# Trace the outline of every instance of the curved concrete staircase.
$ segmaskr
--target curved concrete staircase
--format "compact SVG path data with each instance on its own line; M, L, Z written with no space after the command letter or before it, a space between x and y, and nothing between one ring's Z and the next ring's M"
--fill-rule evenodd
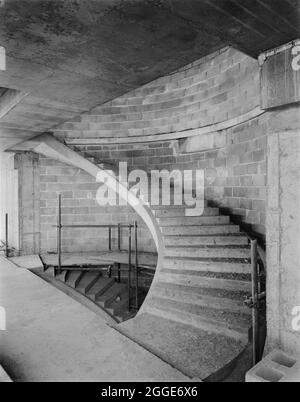
M250 251L247 236L240 232L239 226L231 224L228 216L220 215L219 210L211 207L206 203L203 215L198 217L185 217L185 206L164 206L150 207L121 185L118 192L123 199L128 194L128 202L147 225L155 241L158 253L157 268L152 285L144 303L138 314L132 319L116 326L118 330L192 378L196 377L202 380L222 380L231 372L236 360L244 350L248 342L248 335L251 324L250 310L242 304L244 297L249 295L251 290L250 263ZM41 154L81 168L94 176L103 168L95 161L86 159L49 136L41 136L40 138L26 143L25 149L34 151Z
M218 208L209 208L206 203L203 215L199 217L185 217L185 207L169 206L152 207L163 235L164 249L164 257L161 269L157 272L148 296L137 317L118 326L118 330L191 377L210 380L222 380L232 371L236 360L246 347L251 323L251 312L242 302L251 292L250 248L247 235L240 232L239 226L231 224L228 216L220 215Z

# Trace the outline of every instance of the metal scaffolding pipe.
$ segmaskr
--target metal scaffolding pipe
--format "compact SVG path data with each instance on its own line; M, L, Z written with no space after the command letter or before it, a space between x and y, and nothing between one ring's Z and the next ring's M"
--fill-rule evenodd
M59 195L58 204L58 223L57 227L58 229L57 233L58 251L57 249L58 257L58 267L59 273L61 270L61 262L62 244L62 238L61 234L62 229L61 218L61 194Z
M138 293L138 234L137 230L138 226L137 227L137 222L135 221L134 225L134 229L135 247L135 274L136 278L135 285L135 306L138 311L139 306Z
M8 238L8 213L6 213L5 216L5 255L7 259L9 255Z
M258 363L259 347L259 339L258 316L258 302L259 304L258 295L258 267L257 244L257 240L251 240L251 255L252 277L252 298L253 302L252 317L252 325L253 359L253 365L256 365Z
M131 299L130 301L131 293L131 275L132 257L131 255L132 251L132 236L131 231L132 227L130 224L129 228L128 237L128 309L130 312L131 306Z

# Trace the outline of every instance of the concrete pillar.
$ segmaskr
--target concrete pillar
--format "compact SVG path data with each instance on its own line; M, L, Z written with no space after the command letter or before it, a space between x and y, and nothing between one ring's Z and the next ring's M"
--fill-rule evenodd
M267 170L268 183L267 190L267 218L266 223L267 257L267 329L268 333L267 350L279 348L295 356L300 356L300 140L299 69L294 69L294 44L290 44L261 56L261 94L262 108L268 111L269 118L268 125ZM282 96L277 96L280 92Z
M8 237L9 245L18 250L19 248L19 223L18 219L19 215L18 210L19 210L18 201L18 190L19 186L18 173L15 163L15 154L0 152L0 238L3 242L5 239L5 214L8 213L9 225Z
M20 232L20 255L36 254L40 252L40 224L39 220L40 210L40 188L39 175L38 156L30 153L26 153L18 155L19 185L19 210Z
M288 131L270 135L268 139L268 186L267 209L267 265L268 269L267 286L268 348L280 348L288 352L300 355L300 318L297 323L296 315L300 309L300 243L299 238L300 220L300 130L294 131Z

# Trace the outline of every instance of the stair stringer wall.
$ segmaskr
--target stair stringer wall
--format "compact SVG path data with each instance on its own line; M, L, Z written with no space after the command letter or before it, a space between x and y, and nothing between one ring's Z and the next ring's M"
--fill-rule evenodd
M13 149L10 151L21 152L32 152L63 163L72 166L79 168L92 176L96 179L99 172L103 170L99 167L68 147L66 146L49 134L43 134L21 144L19 144ZM107 182L108 187L111 187L111 191L117 188L117 193L123 200L127 200L129 206L133 208L134 210L147 226L153 238L157 251L158 257L157 261L156 272L160 269L163 258L164 251L163 242L161 231L154 215L150 208L143 201L136 197L134 193L127 189L122 183L118 182L116 187L114 183L117 179L113 176L111 176L112 180Z

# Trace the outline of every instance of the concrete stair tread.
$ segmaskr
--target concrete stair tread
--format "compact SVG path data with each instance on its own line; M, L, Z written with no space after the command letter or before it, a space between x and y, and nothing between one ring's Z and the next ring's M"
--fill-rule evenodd
M222 216L203 216L187 217L165 218L157 218L158 221L160 226L163 227L170 226L174 227L181 226L200 226L204 225L209 226L229 224L230 223L229 218L228 216L224 216L220 215Z
M220 325L239 330L242 332L248 332L249 328L251 325L251 318L248 314L223 310L219 308L217 309L210 306L202 306L179 301L166 298L151 296L151 305L164 309L178 310L193 315L216 322L216 325Z
M208 245L188 246L183 245L179 246L165 246L165 255L168 256L180 257L184 257L215 258L233 258L244 259L250 258L250 250L249 246L243 245L236 245L232 246L228 245Z
M199 286L201 287L225 289L227 290L234 291L248 292L250 295L251 289L251 282L245 281L228 279L212 277L200 275L197 272L193 271L188 272L184 271L178 271L180 272L172 271L162 270L159 275L158 281L160 282L171 283L175 284L195 287Z
M144 311L155 316L171 320L180 323L188 325L208 332L212 334L217 334L229 337L237 341L242 341L247 343L249 339L249 332L246 331L246 328L235 327L231 327L215 319L210 318L204 315L202 316L178 309L174 309L169 307L164 307L162 308L158 306L152 305L148 307Z
M127 285L121 284L115 282L108 290L96 298L97 305L98 304L102 306L105 307L109 306L117 297L119 297L123 298L127 297Z
M44 272L47 275L49 275L53 277L56 277L56 271L54 267L52 266L50 266L46 268Z
M219 293L213 292L207 292L203 294L203 288L201 293L198 288L193 288L185 286L180 286L165 284L160 283L155 286L151 294L156 297L163 298L179 302L183 300L185 303L197 305L202 306L210 306L211 308L218 309L231 312L239 312L247 315L251 315L251 310L245 305L243 301L243 297L239 294L227 292L226 296Z
M67 274L68 276L68 271L64 270L61 273L57 274L56 273L55 279L60 280L62 282L66 282Z
M233 245L231 246L238 245L248 245L248 237L240 235L239 236L235 235L224 235L220 236L212 235L207 236L203 235L194 235L190 236L185 234L186 235L179 235L175 236L165 235L164 238L164 242L165 246L169 247L174 246L195 246L208 245L206 246L214 245L218 246L224 245L222 246Z
M223 233L218 235L212 234L180 234L176 235L168 234L163 235L164 239L173 238L183 239L188 238L196 238L194 239L203 238L213 238L217 237L224 238L230 237L228 238L237 238L244 237L248 238L246 234L241 232L237 232L235 233ZM215 228L216 226L215 225L209 226L210 225L204 226L204 228L207 228L211 227ZM227 225L230 227L234 227L234 225ZM217 226L218 230L221 227ZM200 226L202 229L203 225Z
M153 290L154 294L156 291L161 292L169 292L170 294L179 293L187 293L193 296L198 296L199 298L204 297L218 298L223 299L227 299L238 302L242 302L246 296L250 296L248 292L236 290L208 287L192 286L188 286L174 283L164 282L157 282Z
M185 226L181 225L167 226L161 226L161 229L164 236L167 235L221 235L225 233L227 234L238 233L239 231L239 226L230 224L223 225L201 225Z
M134 318L136 314L136 312L128 311L129 310L124 310L124 312L117 312L115 316L115 317L119 322L123 322L128 320Z
M250 245L221 245L215 244L213 245L195 245L188 246L184 245L180 246L175 246L169 245L171 246L165 246L166 249L179 249L177 248L184 249L192 249L190 250L197 249L217 249L236 250L234 249L243 250L250 250Z
M87 296L93 299L94 300L99 296L102 294L112 286L114 285L115 281L114 279L102 277L98 279L97 283L93 285L89 291L87 292Z
M83 272L77 271L70 271L67 275L66 279L66 283L70 286L74 287L75 288L77 286L81 279L83 275Z
M183 258L165 257L163 263L164 269L175 270L183 270L201 272L231 273L247 274L251 274L251 265L248 260L245 262L239 262L236 260L229 259L221 261L217 260L207 259Z
M165 210L167 208L169 210L181 210L186 208L190 208L190 207L184 204L185 205L171 205L167 206L163 205L151 205L151 209L154 211L161 210ZM204 200L204 207L208 208L208 204L207 200Z
M171 260L175 258L179 261L187 261L200 262L198 263L204 262L202 263L209 262L226 262L234 264L250 264L250 258L241 257L237 257L231 258L227 256L207 255L202 254L202 256L195 255L183 256L183 257L176 255L165 255L165 260L171 259Z
M155 216L158 218L174 218L181 217L185 216L186 210L187 207L181 207L183 208L171 209L161 209L155 210ZM205 217L212 216L218 216L219 214L219 209L217 208L213 208L205 207L203 213L201 216L207 216Z
M118 325L117 329L122 333L130 338L151 352L178 369L191 378L198 378L203 380L213 376L216 381L220 380L231 372L230 363L234 364L234 359L245 349L245 343L233 339L219 334L213 334L203 330L177 322L159 317L148 313L143 313L133 319Z
M122 316L122 313L124 313L128 311L128 297L122 297L124 298L120 298L120 300L116 300L108 304L106 308L110 313L116 316Z
M179 269L175 271L164 267L161 271L162 274L180 275L194 277L200 278L199 277L215 279L219 279L225 281L229 280L233 283L245 282L249 284L251 281L251 274L247 273L224 272L215 272L211 270L207 271L197 271L185 269ZM223 283L226 285L226 282Z
M77 286L77 290L83 293L84 293L88 292L101 276L101 273L87 272L86 271L80 280L79 284Z
M183 323L206 331L211 333L215 333L227 336L237 340L242 340L247 342L249 338L249 329L251 325L251 317L240 313L233 313L209 308L162 298L153 298L149 302L144 311L158 316L164 318Z

